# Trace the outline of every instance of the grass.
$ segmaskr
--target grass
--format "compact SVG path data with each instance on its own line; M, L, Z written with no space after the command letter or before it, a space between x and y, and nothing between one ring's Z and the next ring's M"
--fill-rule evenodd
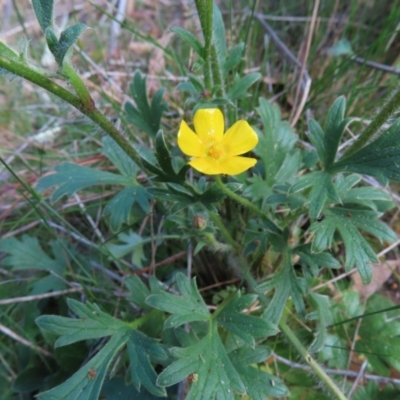
M136 232L147 240L136 245L132 236L124 245L132 250L124 257L115 257L116 235L101 214L115 188L109 185L97 186L80 192L75 196L52 203L50 190L39 199L31 195L31 186L61 162L66 161L115 173L115 169L100 152L103 133L76 111L28 82L2 73L0 77L0 155L9 168L0 167L0 237L21 239L24 234L38 239L42 249L51 259L58 256L51 253L51 241L59 244L67 273L63 279L67 296L42 297L43 293L32 291L32 285L44 275L38 258L38 269L11 269L4 265L6 254L0 254L0 336L0 393L7 393L5 398L28 399L42 386L38 376L29 383L35 368L45 368L50 377L47 386L61 381L89 358L89 354L55 354L56 361L46 356L42 338L34 322L35 318L44 314L67 315L66 297L99 302L104 310L119 318L129 316L131 304L122 280L125 275L155 273L164 286L172 286L174 273L188 268L187 255L195 245L184 238L192 228L187 221L180 221L182 239L160 240L160 231L177 226L164 218L162 204L152 204L153 213L147 214L139 209L132 213L130 226L124 226L124 233ZM241 41L246 43L246 56L239 70L260 72L263 78L252 90L252 95L239 103L239 109L247 112L249 119L257 119L254 112L260 96L271 98L278 104L284 118L292 121L297 110L303 105L294 129L306 141L307 115L322 120L334 99L341 94L346 96L350 114L359 116L361 121L353 133L358 133L363 121L369 121L398 83L398 77L364 65L357 65L349 55L334 59L328 51L341 38L349 39L355 55L399 69L399 45L396 30L400 15L399 1L387 2L370 1L366 4L353 0L348 2L324 2L320 7L309 51L305 51L306 39L309 32L313 3L307 1L269 2L257 1L255 5L256 18L249 23L250 7L247 1L220 1L220 6L226 20L228 41L233 45ZM99 8L76 2L59 3L56 8L75 7L71 21L84 21L90 28L78 43L79 51L74 52L74 63L87 79L87 85L99 106L131 140L154 147L153 141L133 130L123 113L123 104L130 99L129 86L136 68L148 75L148 84L152 95L160 86L165 87L169 108L162 121L171 148L176 146L175 133L182 117L187 114L183 95L174 88L186 77L186 69L196 72L192 54L180 40L169 35L168 29L173 25L181 25L194 32L200 31L197 22L190 17L193 10L189 5L166 0L162 2L127 2L127 9L133 8L118 33L111 31L113 21L102 9L115 13L108 2L97 1ZM234 290L238 280L237 274L226 266L227 259L205 247L190 262L205 299L211 307ZM28 2L16 2L6 30L2 32L8 44L17 47L20 40L26 40L25 31L30 39L30 56L38 65L43 55L44 41ZM349 352L357 343L358 324L350 324L343 326L345 341L334 343L319 356L331 368L359 370L364 360L361 353ZM315 387L314 378L300 369L291 372L290 364L296 361L282 340L276 339L275 353L285 358L289 365L281 364L277 370L290 384L293 400L307 393L308 398L323 399L325 395ZM347 316L363 315L367 303L351 293L348 275L337 281L337 273L329 271L316 282L327 287L324 293L343 300L344 304L354 308ZM371 368L377 375L398 377L399 372L377 361ZM299 62L304 62L312 83L308 93L301 87ZM351 378L341 381L346 390L361 393L360 383ZM396 208L385 216L395 231L400 231L395 215L400 204L396 201ZM310 339L310 328L295 317L302 340ZM277 259L276 254L270 254L261 273L265 275ZM234 215L240 215L238 205L226 202L227 209ZM232 219L231 223L239 232L245 222ZM68 367L60 377L56 374L63 360ZM338 303L336 312L345 318L347 313ZM283 52L277 45L276 36L287 46ZM257 17L267 22L271 31L267 32ZM112 53L108 52L111 40L118 44ZM34 141L41 133L48 136L46 141ZM1 305L1 300L16 298L14 303ZM34 301L22 301L26 295L34 295ZM390 257L398 258L398 250L393 248ZM340 260L343 248L334 248ZM396 193L397 187L394 183L391 190ZM278 362L271 356L270 363ZM393 274L399 284L399 275ZM143 268L144 273L132 266Z

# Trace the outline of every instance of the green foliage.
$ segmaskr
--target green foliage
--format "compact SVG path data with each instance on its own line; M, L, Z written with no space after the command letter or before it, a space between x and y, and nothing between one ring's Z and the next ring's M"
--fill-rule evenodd
M400 147L398 146L400 135L400 119L397 119L390 127L380 134L378 138L367 145L360 150L347 157L342 158L331 167L334 172L341 171L351 172L374 176L386 183L390 179L400 181L400 175L398 166L400 161Z
M65 57L70 49L87 27L85 24L81 23L70 26L63 31L58 38L55 32L53 12L54 14L54 7L53 0L33 0L32 3L35 13L41 28L46 38L47 44L57 63L61 67L62 67Z
M50 257L42 248L37 238L25 235L20 240L13 238L4 239L0 241L0 250L8 255L2 261L3 267L11 267L12 271L35 270L45 272L46 276L36 279L31 285L31 295L60 290L64 289L66 285L63 278L66 269L71 260L72 250L60 242L54 241L50 242L52 253L54 258Z
M163 101L164 89L159 89L154 95L150 104L147 97L146 86L146 78L138 71L136 71L134 76L133 81L130 85L131 98L135 101L136 107L130 103L126 103L125 108L127 120L135 126L149 135L149 136L154 138L160 129L161 119L162 114L167 109L167 104Z
M106 206L104 210L104 216L110 216L110 222L111 228L114 232L119 230L123 223L128 223L130 218L132 208L136 203L144 213L150 212L150 202L152 195L141 185L137 182L136 177L139 168L134 163L111 138L105 137L103 141L104 148L103 152L119 171L121 174L117 174L69 163L63 163L55 167L56 173L44 177L40 179L36 188L40 192L54 186L59 186L54 192L52 196L52 201L55 202L65 195L70 198L77 191L91 186L100 185L121 185L125 186Z
M32 0L32 4L36 15L36 17L43 32L45 32L48 27L52 28L53 26L54 3L53 0Z
M113 359L128 340L126 333L116 333L110 340L90 361L70 378L60 385L48 391L39 394L38 400L56 400L60 399L70 400L78 398L84 400L98 399L102 385L105 379L108 368Z
M312 244L312 250L317 253L331 247L332 245L334 234L336 230L340 233L346 250L346 262L345 266L348 271L356 265L363 281L368 284L371 280L371 263L377 263L378 261L374 251L362 235L359 230L363 230L368 232L382 241L395 241L397 236L390 228L380 221L375 219L381 214L372 211L357 207L346 207L334 207L324 210L324 219L321 221L315 221L311 226L309 231L314 233Z
M33 0L33 7L48 47L59 66L58 71L45 71L30 64L26 50L20 55L0 40L0 68L49 90L85 114L97 126L85 137L80 136L78 157L103 153L101 164L89 167L64 161L55 166L49 147L31 150L41 154L23 160L24 172L22 178L0 157L14 180L0 194L18 190L26 203L1 212L1 228L12 231L9 238L0 240L1 263L0 308L4 337L0 344L0 394L23 399L37 395L39 400L154 399L260 399L281 397L327 399L326 389L342 400L352 384L329 379L324 367L346 369L357 353L367 361L368 372L388 376L393 369L400 370L400 326L397 320L398 307L376 293L364 301L339 274L356 266L364 283L372 281L371 264L381 262L377 255L383 245L397 240L397 221L390 229L383 214L397 204L385 187L371 186L365 176L373 176L383 183L400 179L400 120L390 121L396 110L389 104L378 104L375 87L384 81L386 91L392 80L378 76L368 89L359 78L376 74L350 74L355 86L325 109L333 94L344 90L339 86L341 65L333 58L309 70L313 82L306 107L317 118L292 120L300 104L288 90L294 81L277 75L291 70L266 40L275 37L262 31L263 24L252 24L250 14L222 13L213 1L195 1L203 36L178 26L171 29L185 46L181 49L173 41L168 49L131 27L128 16L120 25L165 52L165 75L187 77L178 86L182 96L175 97L170 82L150 96L145 72L135 71L130 87L130 98L122 111L119 103L105 96L91 96L81 78L71 66L70 50L87 26L79 22L61 31L53 23L53 1ZM220 107L227 127L244 118L255 130L260 141L246 156L256 157L257 165L240 175L213 178L192 171L176 145L176 135L182 114L188 116L205 107ZM364 121L370 118L352 94L359 91L387 117L374 120L358 137L357 124L352 125L355 146L347 150L350 111ZM357 389L354 398L394 398L397 394L390 385L383 389L371 383ZM59 201L81 191L85 209L59 207ZM390 23L375 44L389 53L387 38L395 35L395 24ZM343 41L330 49L334 56L350 54L341 64L355 59ZM76 126L68 123L63 141L74 140ZM370 25L358 23L349 29L355 37ZM118 123L103 115L111 101ZM311 371L298 369L295 349ZM334 11L328 3L318 12L329 18ZM43 172L34 189L24 182ZM289 27L288 47L298 40ZM44 123L39 113L29 130ZM58 85L57 79L67 79L73 88ZM377 52L371 59L385 59L387 53ZM85 194L96 193L101 200L91 201ZM393 11L387 21L397 21L399 14ZM35 231L18 238L17 234L29 228ZM75 299L59 296L63 288ZM309 62L319 56L310 49ZM319 68L332 68L331 77ZM209 158L211 147L200 150ZM118 129L121 121L127 137ZM322 90L318 83L329 80ZM10 130L19 122L14 117Z

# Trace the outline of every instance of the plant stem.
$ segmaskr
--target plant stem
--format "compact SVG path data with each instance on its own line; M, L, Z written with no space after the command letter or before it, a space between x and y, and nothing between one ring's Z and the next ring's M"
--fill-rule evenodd
M210 91L212 87L211 74L211 60L212 40L213 18L213 0L195 0L195 5L198 13L201 26L204 38L204 58L205 62L204 67L204 76L205 88Z
M83 95L84 99L79 97L70 92L30 66L28 64L9 59L0 55L0 67L41 87L54 94L74 107L93 121L109 135L136 164L142 168L140 157L137 152L123 135L115 127L112 122L109 121L105 115L96 108L95 104L89 104L90 100L86 95L90 95L85 88L80 87L77 91L78 95ZM88 94L83 94L85 89ZM75 85L79 85L75 79Z
M226 187L222 181L220 175L215 175L214 177L217 184L224 193L231 198L254 212L258 215L265 221L268 226L268 229L272 232L276 234L281 232L279 228L267 217L267 215L256 206L248 200L239 195L238 195Z
M282 318L278 325L282 332L296 349L306 362L307 363L335 397L340 400L346 400L346 398L337 386L317 362L309 353L283 319ZM265 295L257 290L258 283L251 274L245 260L241 260L239 255L239 259L237 264L250 290L257 294L262 305L268 307L269 301ZM219 175L216 175L215 179L219 187L229 196L233 199L254 211L264 219L267 219L264 213L249 201L229 190L223 183ZM273 225L272 221L268 220Z
M346 396L344 395L334 382L308 352L291 329L289 327L283 319L279 322L279 327L284 334L291 343L296 349L302 357L312 369L321 381L323 381L326 386L335 397L340 400L347 400Z
M383 107L380 111L372 121L360 135L355 141L347 150L344 154L343 158L347 157L361 149L391 116L400 106L400 86L391 98Z
M66 76L74 88L78 96L82 102L84 107L89 111L96 107L94 102L89 92L84 83L80 77L69 63L64 62L62 69L62 71Z

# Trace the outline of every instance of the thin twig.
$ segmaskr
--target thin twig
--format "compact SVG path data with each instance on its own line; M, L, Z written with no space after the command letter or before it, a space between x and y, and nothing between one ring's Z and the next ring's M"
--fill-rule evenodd
M54 357L52 354L45 349L41 347L36 345L19 335L2 324L0 324L0 331L7 336L8 336L18 342L36 351L38 351L44 355L48 357Z
M77 292L81 292L84 290L83 287L76 287L72 288L63 290L40 294L27 296L18 297L0 300L0 305L14 304L17 303L34 301L46 298L48 298L60 296L71 293Z
M400 385L400 379L384 377L376 375L368 374L364 374L361 376L365 379L382 383L390 383ZM272 356L282 363L291 367L308 371L312 371L311 367L299 363L293 362L274 353L273 352ZM359 372L355 371L347 370L340 370L325 368L325 372L331 375L346 376L355 378L359 376Z
M361 378L362 378L365 372L365 370L368 365L368 360L366 359L363 363L357 376L347 396L348 396L348 399L350 399L352 395L355 391Z
M315 0L314 5L310 26L306 41L306 45L304 51L304 56L301 65L299 77L299 82L296 90L295 99L293 106L290 124L293 128L295 126L304 108L308 95L311 85L311 81L308 72L306 76L306 66L309 53L316 23L320 1L319 0ZM309 79L306 79L307 84L303 93L300 103L298 102L300 94L303 78L307 78L307 75Z

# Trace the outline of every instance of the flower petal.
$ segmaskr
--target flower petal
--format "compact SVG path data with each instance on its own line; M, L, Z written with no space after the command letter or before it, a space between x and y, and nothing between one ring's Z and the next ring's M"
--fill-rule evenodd
M206 155L206 149L199 137L190 129L186 122L182 120L180 126L178 133L178 145L183 153L190 156L201 157Z
M205 143L212 141L221 141L223 137L224 129L224 118L222 112L217 108L209 108L207 109L200 109L195 113L193 121L196 134L198 135L201 140Z
M228 129L223 138L222 142L226 149L229 156L235 156L246 153L251 150L257 145L258 141L258 135L250 125L244 120L241 120L236 122L233 126Z
M212 175L221 174L221 173L218 161L216 159L209 157L205 157L203 158L193 158L188 164L198 171L208 175Z
M219 163L219 170L221 174L232 175L236 175L241 173L252 167L257 163L257 159L253 158L245 157L228 157L223 161Z

